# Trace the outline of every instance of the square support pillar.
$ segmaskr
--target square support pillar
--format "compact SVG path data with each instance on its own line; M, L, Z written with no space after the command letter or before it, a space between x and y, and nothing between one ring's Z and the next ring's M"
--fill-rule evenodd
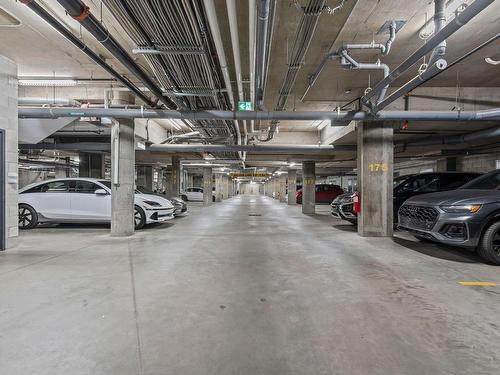
M284 203L287 201L286 196L286 191L287 185L286 187L287 179L287 175L285 174L281 174L279 178L279 201L283 203Z
M121 119L113 122L111 141L112 174L111 195L111 235L117 237L129 236L133 234L135 225L134 220L134 201L135 179L135 144L134 121L130 120Z
M206 207L207 206L211 205L213 201L212 180L212 168L210 167L204 167L203 170L203 203Z
M1 132L0 137L0 151L2 154L0 157L0 184L3 184L0 188L0 251L15 246L18 240L18 189L19 185L18 152L18 86L17 75L18 77L17 65L12 61L0 55L0 128Z
M291 205L295 205L296 203L296 196L297 176L297 171L295 170L288 170L288 204Z
M223 174L222 177L222 199L224 200L229 198L229 179L227 175L228 174Z
M223 176L221 173L217 173L215 176L215 185L216 189L215 191L216 197L215 201L217 202L221 202L223 198Z
M181 175L181 171L180 160L178 156L172 156L172 165L170 181L169 188L169 194L172 196L178 196L180 195Z
M307 214L315 214L315 187L316 183L315 174L315 161L305 161L302 163L303 175L302 200L302 213Z
M357 128L357 153L358 187L361 197L361 211L358 217L358 234L362 236L375 237L391 237L393 232L393 122L368 122L359 124Z

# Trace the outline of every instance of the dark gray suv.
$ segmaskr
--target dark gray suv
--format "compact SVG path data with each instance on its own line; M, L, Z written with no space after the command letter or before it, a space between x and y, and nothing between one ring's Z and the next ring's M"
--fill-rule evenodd
M408 199L401 207L398 212L399 220L399 228L410 232L420 239L425 239L462 247L475 248L483 259L500 265L500 169L481 176L464 185L456 190L419 195Z

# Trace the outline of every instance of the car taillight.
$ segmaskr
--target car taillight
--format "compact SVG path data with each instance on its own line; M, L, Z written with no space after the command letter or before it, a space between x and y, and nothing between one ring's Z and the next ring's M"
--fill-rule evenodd
M360 213L361 209L360 195L359 192L355 192L353 198L353 213L356 214Z

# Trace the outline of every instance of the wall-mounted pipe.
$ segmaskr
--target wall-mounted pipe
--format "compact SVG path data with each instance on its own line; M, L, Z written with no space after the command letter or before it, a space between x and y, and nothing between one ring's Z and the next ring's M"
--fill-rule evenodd
M255 154L261 153L268 154L324 154L330 155L337 151L352 151L356 150L356 146L350 145L340 145L336 146L330 145L306 145L284 144L273 145L271 144L244 145L230 145L192 144L154 144L146 148L150 151L157 152L183 152L187 153L220 152L239 152L243 151Z
M18 105L27 106L45 105L54 106L61 106L80 107L81 103L73 99L63 98L55 98L49 99L51 98L29 97L19 97L18 100Z
M177 108L176 104L170 99L162 94L164 93L131 57L125 50L104 27L91 13L88 7L80 0L57 0L59 4L63 6L68 14L76 20L88 31L116 58L148 88L167 108Z
M223 111L219 110L191 111L157 110L147 109L77 108L34 108L18 107L18 118L48 118L71 117L99 117L130 118L183 119L196 121L201 120L259 120L263 121L284 120L294 121L319 120L328 120L348 122L353 121L475 121L492 121L500 120L500 108L478 111L381 111L374 115L369 112L361 111L297 111L293 112L279 111Z
M422 147L440 145L453 145L471 143L487 141L500 138L500 127L495 127L487 129L481 130L465 134L457 135L450 135L437 137L427 138L420 140L404 143L398 146L403 146L404 148L413 147Z
M67 29L57 20L37 3L33 0L22 0L23 3L44 20L62 35L70 42L78 48L84 53L93 61L102 68L109 74L115 78L124 85L145 103L150 106L155 106L151 99L136 86L125 77L119 73L104 61L100 56L95 53L84 43Z
M372 90L361 98L362 102L370 108L375 107L370 101L370 99L379 95L381 90L399 77L422 58L425 55L430 52L442 42L453 34L477 15L496 0L475 0L472 4L467 7L463 12L459 14L441 30L433 35L423 46L419 48L413 53L402 63L389 74L389 76L380 81Z

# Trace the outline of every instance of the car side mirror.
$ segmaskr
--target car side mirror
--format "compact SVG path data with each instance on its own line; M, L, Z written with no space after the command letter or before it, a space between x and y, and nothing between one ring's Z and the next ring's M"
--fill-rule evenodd
M108 194L106 190L102 189L96 189L94 193L96 194L94 195L98 195L101 196L106 195Z

